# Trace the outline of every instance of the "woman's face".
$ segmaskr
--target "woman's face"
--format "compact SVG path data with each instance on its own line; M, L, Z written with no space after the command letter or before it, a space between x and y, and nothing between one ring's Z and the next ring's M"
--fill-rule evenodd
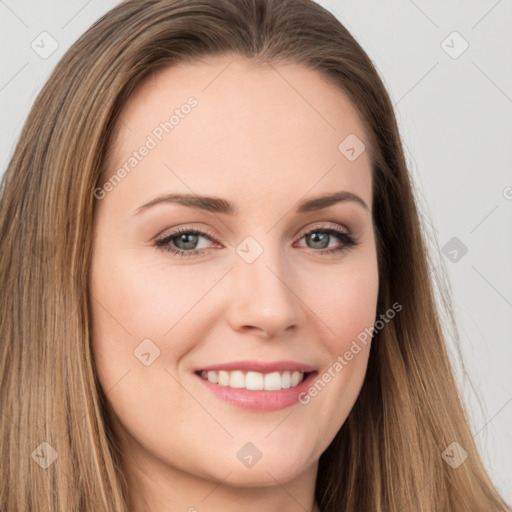
M148 479L193 478L221 481L237 486L270 486L313 475L319 458L347 418L363 383L369 351L369 342L355 352L353 341L375 322L378 287L377 255L372 220L372 179L364 127L348 98L314 71L299 65L257 67L241 57L225 56L169 68L150 78L133 94L121 113L108 167L109 183L96 191L97 203L90 284L93 325L93 348L98 374L117 430L133 469ZM208 383L199 372L212 367L234 370L204 373L220 383ZM340 193L338 200L310 201ZM169 195L186 195L186 199L159 200ZM307 382L294 386L305 369Z

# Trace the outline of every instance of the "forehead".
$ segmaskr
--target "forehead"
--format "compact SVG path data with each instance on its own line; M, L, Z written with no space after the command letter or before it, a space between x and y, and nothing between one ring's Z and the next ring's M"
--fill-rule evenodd
M125 104L116 127L108 169L109 175L125 165L142 146L150 147L130 170L130 175L123 187L147 196L157 192L160 185L186 192L207 192L213 195L238 194L243 191L255 198L264 199L271 187L283 189L298 199L311 189L312 194L343 188L356 192L371 205L371 167L367 151L351 162L343 151L345 139L366 144L365 128L355 107L344 93L316 71L299 64L277 64L257 65L241 56L225 55L172 66L151 75L138 87Z

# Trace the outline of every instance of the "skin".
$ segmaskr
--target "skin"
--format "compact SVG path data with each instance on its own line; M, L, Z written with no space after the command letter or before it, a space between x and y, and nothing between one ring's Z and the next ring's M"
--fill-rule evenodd
M355 108L338 88L324 80L319 73L299 65L258 66L239 56L229 55L167 68L143 82L122 110L108 164L108 178L143 144L150 133L193 95L199 103L125 178L97 202L90 279L94 354L99 379L107 398L111 419L126 456L122 464L130 485L132 511L264 511L272 512L319 511L313 497L319 459L347 418L361 389L367 366L369 343L306 405L298 403L279 411L246 411L214 396L193 372L203 366L238 360L291 360L309 364L323 374L348 349L359 333L375 324L378 289L377 257L372 212L371 164L367 152L350 162L337 147L351 133L366 143L365 130ZM165 202L135 215L135 209L162 194L174 192L215 196L234 202L240 210L237 216L210 212ZM215 238L199 236L196 245L176 237L169 245L175 250L203 250L199 256L180 257L155 246L155 239L180 227L208 230ZM345 200L322 210L295 214L296 202L341 190L358 195L369 208ZM322 255L322 249L342 246L344 242L331 235L323 246L303 234L319 225L349 231L359 243L346 251ZM145 338L153 341L161 354L147 367L133 353ZM250 265L235 250L250 235L264 252ZM235 454L250 441L263 455L253 467L246 467Z

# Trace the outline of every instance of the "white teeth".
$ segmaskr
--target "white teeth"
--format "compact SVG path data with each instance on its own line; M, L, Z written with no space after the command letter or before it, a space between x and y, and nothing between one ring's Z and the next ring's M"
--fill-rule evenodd
M244 388L245 386L245 381L244 374L240 371L232 371L229 380L229 386L233 388Z
M249 390L264 390L264 375L258 372L250 371L245 376L245 388Z
M291 375L291 382L290 387L293 387L298 385L303 379L304 373L296 371L294 371Z
M222 386L228 386L229 384L229 373L225 371L219 371L218 374L218 384Z
M278 390L282 389L281 382L282 378L279 372L272 372L274 373L265 374L264 379L264 386L263 386L265 390Z
M304 373L297 371L274 372L265 374L258 372L250 371L246 373L239 370L229 371L210 371L201 371L201 377L210 382L222 386L228 386L234 388L244 388L250 390L263 390L272 391L286 389L297 386L304 379Z
M219 382L218 381L218 373L215 371L208 371L207 374L207 378L210 382L215 383Z

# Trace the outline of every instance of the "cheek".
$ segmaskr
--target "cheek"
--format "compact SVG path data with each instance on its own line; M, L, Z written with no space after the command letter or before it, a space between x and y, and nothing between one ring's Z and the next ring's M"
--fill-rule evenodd
M344 285L337 295L337 308L332 311L334 330L339 336L337 339L336 348L338 352L347 350L347 346L362 333L367 329L374 325L376 313L378 290L378 279L377 275L372 277L373 272L369 268L367 274L362 274L354 275L344 280Z
M192 271L171 273L144 262L144 258L137 257L129 251L114 250L104 245L93 255L90 277L92 328L92 347L99 380L111 406L122 422L128 421L131 430L139 431L143 438L148 421L157 424L162 410L168 406L169 396L174 396L173 411L175 418L185 417L182 400L178 392L179 387L166 370L175 375L176 364L197 342L197 318L199 307L195 307L208 288L208 284L194 279Z
M358 397L365 377L372 337L372 329L375 323L378 292L378 273L376 260L371 257L366 260L362 259L356 263L342 267L329 280L325 280L325 292L318 291L316 301L318 316L326 326L323 346L329 355L315 380L299 401L305 406L316 425L323 433L322 439L318 439L316 449L320 453L325 449L345 422Z
M344 421L357 397L365 375L372 338L372 329L376 321L379 282L377 258L375 252L369 249L348 258L341 264L317 275L315 293L310 297L314 312L326 327L323 347L329 355L317 378L316 390L312 390L312 398L319 392L326 410L333 414L330 420L328 414L324 419L327 426L335 416L339 419L333 423L334 432ZM330 391L323 393L324 387Z
M314 293L311 297L311 304L315 304L314 311L327 327L325 342L329 351L333 356L344 353L350 347L353 340L373 326L376 318L379 282L378 269L376 255L372 250L363 251L342 263L338 266L325 269L321 274L316 274Z
M181 353L180 340L188 339L186 328L195 326L200 309L199 305L202 298L215 282L211 274L203 280L192 266L170 269L165 258L155 264L154 258L150 261L129 251L116 251L102 248L94 257L91 273L91 297L93 312L93 321L96 337L106 346L110 345L110 350L117 352L128 344L132 351L143 339L153 339L160 347L164 356L166 351L165 344L172 343L173 353ZM172 335L174 329L181 331L179 339Z
M132 417L135 410L145 418L155 410L162 411L170 405L166 402L170 394L174 397L172 409L175 418L186 419L186 396L180 395L180 385L170 376L180 376L180 363L200 342L208 328L209 316L205 311L205 303L212 303L206 297L225 271L219 272L205 266L205 271L199 271L197 266L170 267L167 259L163 257L156 262L154 257L150 258L125 250L114 250L103 244L93 257L90 277L91 289L92 345L99 381L120 418L128 418L139 425L142 433L144 426L142 419ZM158 397L164 402L160 408L154 405ZM158 423L158 414L153 420Z

